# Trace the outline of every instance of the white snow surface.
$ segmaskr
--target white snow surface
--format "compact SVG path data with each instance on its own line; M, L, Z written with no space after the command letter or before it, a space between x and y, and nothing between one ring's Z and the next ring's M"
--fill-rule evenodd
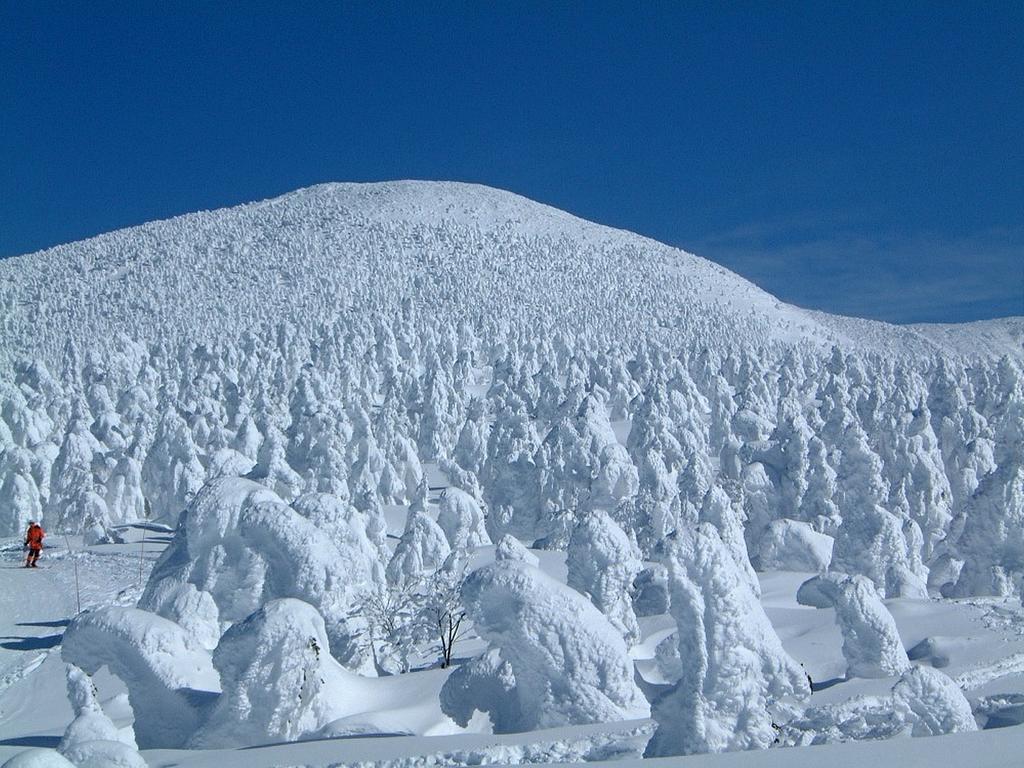
M317 325L342 308L353 313L370 308L367 302L395 300L415 289L429 305L459 306L467 315L485 309L522 323L576 327L602 316L651 331L661 325L687 335L721 324L759 344L775 338L907 353L1021 354L1024 320L989 321L971 330L941 326L900 327L802 310L782 303L740 277L711 262L634 234L600 226L507 192L477 185L446 182L403 181L368 184L322 184L262 202L155 222L0 262L0 335L9 340L3 353L36 356L57 352L68 335L85 348L95 339L154 339L186 330L202 340L237 335L267 318Z
M999 749L1019 749L1024 710L1024 383L1021 317L957 327L897 327L792 308L712 263L638 236L593 224L507 193L464 183L325 184L261 203L149 224L0 263L0 537L0 553L0 763L91 766L434 765L596 762L685 753L693 765L852 764L971 755L963 765L997 765ZM21 538L29 520L41 521L48 532L39 569L22 568Z
M760 544L760 566L766 570L826 571L832 559L833 538L827 535L817 532L809 524L799 521L779 519L770 524Z
M614 766L640 766L640 761L627 759L642 750L652 730L630 740L623 735L634 725L606 723L502 736L459 734L429 736L302 741L241 750L142 750L149 766L269 768L273 766L409 766L426 764L519 763L566 764L615 757ZM1016 655L1024 657L1024 610L1017 601L981 599L973 602L898 600L889 603L904 645L913 648L931 637L930 654L915 661L913 669L931 670L932 662L962 686L969 701L1007 699L1003 710L990 709L1012 714L1014 695L1024 697L1024 664L1007 664ZM733 754L729 756L690 756L687 765L729 766L820 765L821 759L838 766L861 766L865 760L886 764L930 765L942 758L944 765L997 767L1024 745L1020 727L986 731L963 743L961 737L886 741ZM18 678L6 673L0 696L0 759L6 760L27 749L22 739L38 739L55 747L74 714L64 699L64 668L57 653L43 651L43 662ZM817 684L843 673L842 643L831 609L804 609L793 600L797 587L809 574L762 574L762 603L788 653L805 664ZM3 635L47 638L58 628L21 626L23 622L46 619L22 601L12 601L11 592L42 584L56 598L50 607L74 612L74 586L68 606L66 586L73 583L72 558L51 550L41 571L3 570L6 588L0 595ZM413 706L428 690L439 691L441 682L427 683L426 690L418 678L437 680L434 670L394 678L394 695L363 694L359 703L379 713L357 716L364 723L376 721L385 734L403 727L416 732ZM101 573L111 585L90 593L109 601L138 578L138 542L127 545L103 545L78 556L104 560ZM869 694L884 700L898 680L890 677L877 689L864 688L864 681L835 682L811 695L810 705L829 708ZM915 696L905 702L936 702L923 711L935 721L967 727L961 706L931 693L926 700ZM27 651L0 647L3 670L24 669L22 657L35 658L32 642L22 641ZM116 679L99 674L100 698L108 712L120 711ZM663 636L664 621L641 620L646 644ZM645 760L648 766L678 764L663 760ZM891 719L896 706L894 698L886 711ZM644 658L643 645L633 655Z

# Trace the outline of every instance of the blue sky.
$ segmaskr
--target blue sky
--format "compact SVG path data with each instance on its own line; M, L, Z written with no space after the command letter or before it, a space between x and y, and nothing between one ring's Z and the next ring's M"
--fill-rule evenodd
M634 230L718 261L786 300L809 307L894 321L959 321L1024 313L1024 5L1018 2L960 3L474 3L57 3L0 1L0 256L13 255L178 213L260 199L321 181L417 178L477 181L514 191L600 222Z

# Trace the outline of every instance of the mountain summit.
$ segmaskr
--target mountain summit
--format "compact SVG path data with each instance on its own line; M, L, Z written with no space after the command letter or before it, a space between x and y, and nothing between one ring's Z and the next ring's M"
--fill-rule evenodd
M85 348L123 334L143 342L180 334L200 340L284 321L311 328L342 313L396 307L410 297L425 311L485 325L595 330L613 339L658 336L678 345L751 345L800 343L912 355L944 352L991 355L1020 354L1024 325L1020 319L962 326L900 327L806 311L781 302L732 272L704 259L635 234L594 224L511 193L479 185L449 182L402 181L366 184L338 183L317 185L266 201L154 222L0 262L0 332L6 341L0 357L37 356L50 359L69 337Z

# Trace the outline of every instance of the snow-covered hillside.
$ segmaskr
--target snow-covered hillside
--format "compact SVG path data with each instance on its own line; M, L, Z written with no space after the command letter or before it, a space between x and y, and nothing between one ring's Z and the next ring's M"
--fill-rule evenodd
M50 361L68 337L84 347L122 335L151 342L163 337L210 341L283 321L311 329L342 314L395 309L404 297L415 296L420 307L454 324L463 318L485 326L596 331L615 339L659 338L672 345L761 346L776 340L920 355L942 350L975 354L1021 353L1024 338L1022 321L998 321L968 341L947 331L912 329L809 313L781 303L743 279L710 262L634 234L596 225L512 194L481 186L453 183L395 182L376 184L328 184L301 190L280 198L224 210L187 215L0 262L0 355L39 355Z
M898 327L798 310L703 259L500 192L468 184L401 183L318 186L262 203L150 224L0 263L0 536L20 537L31 519L75 553L42 558L59 615L36 615L20 600L5 602L1 628L16 638L0 657L0 706L17 714L0 747L55 746L77 766L114 765L206 764L251 746L272 745L259 759L327 765L330 750L369 736L411 734L352 752L395 765L640 758L955 733L1018 723L1024 694L1024 383L1020 318L961 327ZM5 572L5 592L24 591L28 574ZM42 622L59 629L41 646L30 629ZM47 725L31 724L28 690ZM70 709L55 706L66 680Z

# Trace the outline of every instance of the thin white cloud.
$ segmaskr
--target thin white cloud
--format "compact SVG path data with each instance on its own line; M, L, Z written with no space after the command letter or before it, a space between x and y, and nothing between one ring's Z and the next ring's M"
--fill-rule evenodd
M747 226L704 238L687 249L725 265L787 301L810 308L901 323L967 319L1024 313L1024 230L993 229L954 239L937 235L871 237L862 232L839 228L835 233L823 234L812 217L805 221L779 221Z

